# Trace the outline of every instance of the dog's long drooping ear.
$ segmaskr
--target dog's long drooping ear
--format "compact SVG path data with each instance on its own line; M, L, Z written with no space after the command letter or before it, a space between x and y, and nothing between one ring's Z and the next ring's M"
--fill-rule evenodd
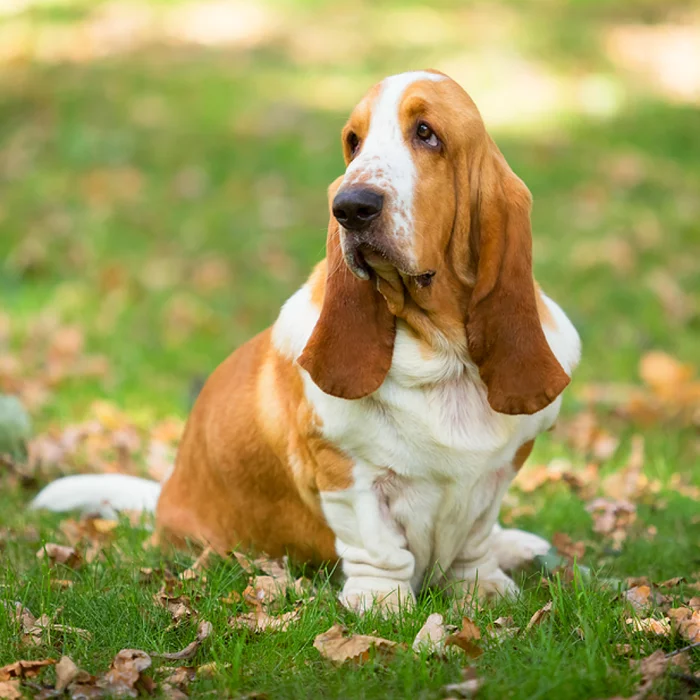
M497 412L508 414L532 414L546 407L564 390L570 379L554 356L546 340L538 315L532 271L532 243L530 217L531 196L523 182L514 174L497 148L489 138L489 150L486 154L480 171L477 210L472 220L476 228L475 248L477 257L476 280L469 304L467 323L467 337L470 356L479 368L480 375L487 388L489 405Z
M391 366L395 334L395 318L391 313L384 298L377 289L375 279L361 280L355 277L345 263L341 249L339 225L331 212L327 238L327 275L324 298L320 317L298 362L310 375L317 386L326 393L344 399L359 399L376 391L382 383ZM329 200L331 204L341 181L341 177L329 187Z

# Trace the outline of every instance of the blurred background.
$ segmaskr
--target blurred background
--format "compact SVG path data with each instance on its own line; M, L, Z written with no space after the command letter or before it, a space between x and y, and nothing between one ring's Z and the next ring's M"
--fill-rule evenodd
M237 346L274 320L281 304L324 254L327 185L343 171L339 132L349 112L368 87L388 74L432 66L448 73L470 91L503 153L534 194L535 275L546 292L563 305L584 338L584 359L565 404L567 414L587 417L568 434L576 460L593 450L610 457L618 443L600 423L600 413L625 421L616 436L644 428L666 475L697 466L700 386L694 378L700 349L700 10L697 3L668 0L562 0L466 2L248 0L175 1L0 0L0 393L19 395L35 423L34 459L67 468L133 470L136 462L157 477L169 460L190 403L191 388ZM556 440L547 455L559 453Z

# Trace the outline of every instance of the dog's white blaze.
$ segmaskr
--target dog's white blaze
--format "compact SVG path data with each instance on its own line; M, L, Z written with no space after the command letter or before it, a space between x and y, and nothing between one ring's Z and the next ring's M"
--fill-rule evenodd
M384 193L386 207L391 223L389 233L413 259L414 228L412 215L416 170L410 149L405 141L399 118L401 100L407 88L415 82L426 80L437 81L443 80L444 76L423 71L404 73L389 77L383 81L379 95L372 109L369 130L356 159L348 166L342 187L358 183L375 186Z

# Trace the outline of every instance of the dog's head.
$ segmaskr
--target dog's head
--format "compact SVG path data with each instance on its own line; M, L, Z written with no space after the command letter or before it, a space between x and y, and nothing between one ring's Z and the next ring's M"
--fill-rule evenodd
M570 380L549 349L538 317L532 271L530 212L531 196L524 184L513 172L486 131L476 105L459 85L439 72L418 72L391 76L372 88L354 109L341 135L347 170L329 189L331 215L327 243L328 278L321 317L299 361L323 391L350 400L375 392L391 367L396 315L401 316L407 300L425 311L457 345L461 343L477 366L493 410L511 414L529 414L541 410L558 396Z

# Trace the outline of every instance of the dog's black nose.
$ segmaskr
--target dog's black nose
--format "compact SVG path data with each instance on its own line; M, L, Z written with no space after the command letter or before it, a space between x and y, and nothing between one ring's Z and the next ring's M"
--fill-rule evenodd
M355 231L360 231L368 227L370 223L380 215L383 207L383 195L370 188L362 187L352 187L337 194L333 202L333 215L344 228Z

